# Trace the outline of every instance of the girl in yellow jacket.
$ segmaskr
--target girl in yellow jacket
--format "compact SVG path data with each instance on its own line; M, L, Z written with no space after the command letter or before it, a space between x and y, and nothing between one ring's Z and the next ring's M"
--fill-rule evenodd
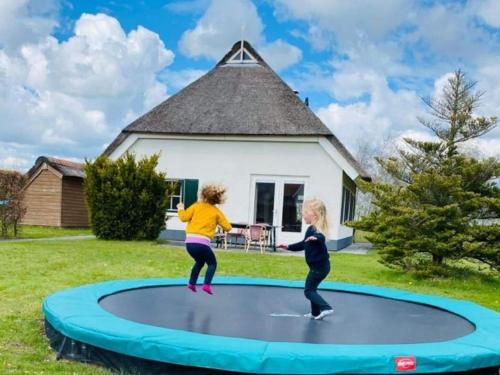
M222 211L215 206L224 202L226 189L222 186L207 184L202 187L199 201L186 209L183 203L177 204L178 214L181 221L188 222L186 229L186 249L195 262L191 272L188 288L196 293L196 283L200 272L205 263L207 264L207 269L202 290L209 294L213 294L211 284L217 265L215 255L210 246L211 240L214 236L218 224L224 231L229 232L232 228Z

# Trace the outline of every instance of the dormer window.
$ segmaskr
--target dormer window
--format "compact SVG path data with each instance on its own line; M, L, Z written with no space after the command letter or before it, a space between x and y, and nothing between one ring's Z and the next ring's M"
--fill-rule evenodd
M226 62L229 64L238 64L253 63L257 63L257 60L246 48L242 47Z

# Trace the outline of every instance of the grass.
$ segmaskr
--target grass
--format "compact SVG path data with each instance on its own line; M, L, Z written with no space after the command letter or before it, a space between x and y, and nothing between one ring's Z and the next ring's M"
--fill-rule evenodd
M89 228L65 228L45 226L25 225L21 225L17 238L27 238L32 239L38 238L61 237L67 236L88 235L92 234L91 229Z
M45 296L64 288L113 279L161 277L186 277L193 263L183 249L169 247L153 242L134 242L104 241L91 239L76 241L43 241L0 243L0 300L0 374L111 374L108 371L94 366L55 360L55 352L49 348L43 332L43 317L40 307ZM332 254L332 271L327 280L392 287L417 292L470 300L500 312L500 277L470 270L458 271L453 279L417 279L407 274L388 269L378 263L378 256L374 252L364 256L349 254ZM218 264L217 275L235 275L303 280L307 270L303 258L229 252L217 252Z

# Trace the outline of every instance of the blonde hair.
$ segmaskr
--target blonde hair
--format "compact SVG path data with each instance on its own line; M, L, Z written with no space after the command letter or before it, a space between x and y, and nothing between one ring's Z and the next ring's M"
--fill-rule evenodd
M328 235L329 227L327 216L327 211L324 202L318 199L309 199L304 201L303 206L304 204L304 210L309 210L317 217L317 221L313 224L317 231L318 231L326 236Z
M208 203L212 205L220 204L224 203L225 199L226 188L224 186L217 184L204 184L201 189L200 196L200 200L205 203Z

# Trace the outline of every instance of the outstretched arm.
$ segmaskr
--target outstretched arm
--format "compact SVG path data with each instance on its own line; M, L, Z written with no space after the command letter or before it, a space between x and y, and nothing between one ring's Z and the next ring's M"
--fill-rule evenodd
M326 240L324 235L321 233L318 232L308 237L303 241L307 242L312 241L316 241L325 243Z
M217 218L217 224L221 226L224 231L227 232L231 231L232 227L231 225L221 210Z
M277 245L277 248L279 248L291 251L299 251L304 250L305 246L304 241L301 241L296 243L287 245L285 244L281 244Z
M179 203L178 205L177 203L178 215L179 219L183 222L185 222L190 221L193 215L194 211L194 205L191 205L188 209L184 209L184 205L183 203Z

